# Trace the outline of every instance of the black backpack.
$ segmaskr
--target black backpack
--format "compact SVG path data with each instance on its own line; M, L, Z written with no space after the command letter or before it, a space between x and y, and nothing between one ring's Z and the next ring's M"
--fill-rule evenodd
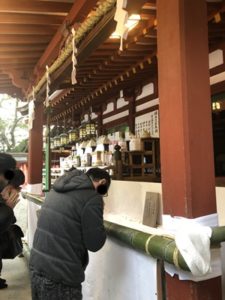
M0 246L1 258L6 259L12 259L21 254L23 249L22 238L24 235L21 229L18 225L11 225L8 230L3 233L0 237Z

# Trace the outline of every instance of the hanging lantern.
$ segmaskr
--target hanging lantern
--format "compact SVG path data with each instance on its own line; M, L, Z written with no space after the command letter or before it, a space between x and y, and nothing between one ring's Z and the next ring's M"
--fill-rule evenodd
M64 146L68 144L69 140L68 134L66 133L62 133L60 136L60 146Z
M218 110L222 109L221 108L221 106L220 102L214 102L213 101L212 106L213 111Z
M85 124L83 125L81 125L79 129L79 136L81 140L85 139L87 135L86 132L86 128Z
M69 131L69 143L73 143L77 141L78 137L78 133L77 129L73 129Z
M96 128L95 123L91 122L88 122L86 125L86 134L88 138L93 137L96 135Z
M58 135L54 137L53 140L54 148L59 148L60 146L60 136Z

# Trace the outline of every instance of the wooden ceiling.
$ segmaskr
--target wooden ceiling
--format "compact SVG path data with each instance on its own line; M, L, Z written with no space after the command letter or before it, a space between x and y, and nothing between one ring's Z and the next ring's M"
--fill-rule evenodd
M43 68L42 64L51 64L58 54L61 44L67 37L70 32L70 26L74 23L74 19L69 14L70 10L74 10L73 0L6 0L0 0L0 93L7 93L13 96L23 98L26 93L29 86L33 84ZM76 17L78 22L82 21L86 16L91 8L95 5L97 1L89 0L88 5L84 6L84 1L78 0ZM46 50L53 39L54 43L54 47L46 56Z
M64 63L51 77L51 91L64 90L50 103L53 109L52 116L52 121L65 118L73 109L79 119L81 112L91 105L97 107L102 102L118 94L120 89L128 90L148 80L157 73L157 9L156 0L144 0L134 1L128 0L128 14L137 13L141 15L141 20L135 28L129 32L128 38L125 42L123 51L119 51L119 40L109 38L115 27L114 14L115 10L108 13L82 41L79 45L77 75L78 85L71 86L71 56ZM0 93L6 93L23 98L34 84L44 75L46 64L50 65L56 58L68 37L72 25L78 26L85 19L89 12L98 5L99 1L90 0L62 1L18 0L0 0ZM212 49L225 40L225 3L221 2L208 3L209 45ZM45 93L45 86L43 86L38 95L39 99L44 99Z

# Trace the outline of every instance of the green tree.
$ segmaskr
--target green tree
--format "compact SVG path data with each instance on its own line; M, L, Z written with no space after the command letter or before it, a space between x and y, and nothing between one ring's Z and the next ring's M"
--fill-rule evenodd
M26 135L27 126L24 122L24 116L21 115L19 108L21 101L17 99L12 98L6 95L0 95L0 140L1 138L0 149L1 151L10 152L22 152L26 151L26 141L27 139ZM21 144L21 147L18 146Z

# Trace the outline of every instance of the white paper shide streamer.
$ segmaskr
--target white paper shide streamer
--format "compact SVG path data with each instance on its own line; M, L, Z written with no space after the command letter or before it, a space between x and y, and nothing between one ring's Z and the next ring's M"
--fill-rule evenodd
M49 72L49 68L46 64L46 95L45 106L48 107L49 107L49 103L50 87L51 82L50 79Z
M34 99L33 99L29 101L28 106L28 128L30 131L33 127L33 122L35 118L35 104Z
M76 70L77 62L77 57L76 59L77 51L76 43L75 39L76 35L76 32L73 27L72 30L72 37L73 35L72 42L72 50L73 48L72 55L72 68L71 79L72 85L75 85L77 82L76 76L77 74Z
M126 8L127 4L127 0L117 0L117 5L116 12L114 18L114 19L117 23L116 29L114 33L116 35L120 36L120 51L123 51L123 39L125 39L126 41L128 34L128 29L126 25L126 24L128 20L128 12L123 8Z
M35 89L33 85L32 90L32 100L35 100Z

